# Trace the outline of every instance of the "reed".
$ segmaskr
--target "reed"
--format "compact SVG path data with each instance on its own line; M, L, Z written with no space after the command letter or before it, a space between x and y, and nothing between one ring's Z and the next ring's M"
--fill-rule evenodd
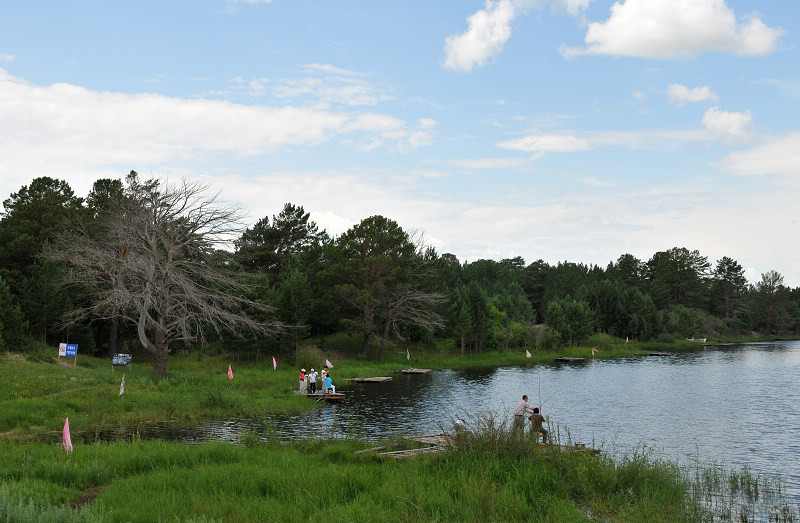
M453 445L447 452L398 460L371 452L356 454L368 444L352 440L308 440L272 445L256 441L238 446L217 442L191 446L155 440L78 445L71 455L54 444L28 443L24 444L0 443L0 520L19 521L305 521L312 518L330 521L584 521L592 519L608 521L756 521L768 514L772 521L797 521L797 512L787 503L751 509L736 503L707 504L707 496L719 496L719 487L732 486L752 504L757 489L759 500L765 495L763 479L742 471L727 475L717 468L691 477L671 463L658 460L647 452L635 452L616 461L588 449L570 448L563 440L544 447L524 435L510 431L505 423L489 416L471 419L455 433ZM394 440L386 443L404 445L404 441Z

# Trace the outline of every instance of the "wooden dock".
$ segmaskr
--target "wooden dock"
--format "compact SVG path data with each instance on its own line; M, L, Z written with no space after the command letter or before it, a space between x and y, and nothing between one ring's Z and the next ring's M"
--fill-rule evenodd
M442 433L442 434L414 437L409 439L425 446L413 449L395 451L381 452L381 455L389 456L398 459L425 454L432 454L445 451L450 445L451 435Z
M372 383L392 381L392 377L388 376L377 376L375 377L364 377L350 378L344 381L348 381L360 383Z
M333 393L331 392L327 393L321 392L316 392L312 394L307 394L307 397L314 399L318 402L321 401L338 401L344 399L345 395L340 392Z
M410 369L405 369L401 371L404 374L423 374L428 373L432 370L430 369L414 368L408 368Z
M580 362L584 362L587 358L577 357L558 357L554 359L557 362L576 363Z

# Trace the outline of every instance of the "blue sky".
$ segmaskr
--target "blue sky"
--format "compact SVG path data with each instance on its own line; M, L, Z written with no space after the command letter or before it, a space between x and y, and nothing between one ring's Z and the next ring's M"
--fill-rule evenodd
M797 203L800 192L800 72L797 39L800 22L800 2L711 0L542 0L361 2L196 0L117 2L18 2L0 15L0 197L4 199L39 175L67 180L78 195L85 196L97 178L121 178L132 168L146 177L203 179L228 202L241 204L248 214L245 225L278 213L286 201L304 206L321 227L336 236L370 215L382 214L464 261L522 256L528 264L538 259L605 265L627 252L645 261L656 252L679 246L698 251L713 264L725 255L739 261L753 284L768 270L781 272L787 285L800 287L800 250Z

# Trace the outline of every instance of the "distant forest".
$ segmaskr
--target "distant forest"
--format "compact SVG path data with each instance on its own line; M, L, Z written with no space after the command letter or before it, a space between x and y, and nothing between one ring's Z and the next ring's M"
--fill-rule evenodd
M424 239L385 216L369 216L334 238L310 220L308 210L288 202L279 212L248 227L241 223L241 210L220 201L201 184L184 180L174 185L156 179L142 180L134 170L123 179L99 179L86 197L76 196L66 181L45 177L37 178L5 200L0 227L0 349L14 351L66 341L80 344L82 354L111 354L138 345L166 361L166 352L233 340L245 347L267 347L290 354L301 340L346 332L354 334L365 357L383 357L386 350L411 344L461 353L535 348L558 349L581 342L596 333L644 341L666 341L695 337L775 336L798 333L800 325L800 288L787 288L780 273L771 269L754 285L747 283L741 264L726 256L712 263L699 252L681 246L655 253L646 261L625 253L605 267L565 261L552 265L540 259L529 263L520 258L463 262L424 243Z

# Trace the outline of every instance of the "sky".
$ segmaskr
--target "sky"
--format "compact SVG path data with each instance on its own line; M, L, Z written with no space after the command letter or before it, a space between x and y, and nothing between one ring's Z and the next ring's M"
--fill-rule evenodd
M627 253L647 262L655 253L678 247L696 250L713 265L724 256L738 261L751 284L775 269L790 287L800 286L798 202L800 195L800 2L719 0L456 0L387 2L298 0L40 1L7 5L0 17L0 202L42 175L67 181L78 196L86 196L98 178L122 178L131 170L172 183L183 178L209 183L209 192L246 210L244 226L279 213L286 202L303 206L320 227L336 237L369 216L381 214L463 262L521 256L526 265L540 259L553 265L564 261L605 266Z

